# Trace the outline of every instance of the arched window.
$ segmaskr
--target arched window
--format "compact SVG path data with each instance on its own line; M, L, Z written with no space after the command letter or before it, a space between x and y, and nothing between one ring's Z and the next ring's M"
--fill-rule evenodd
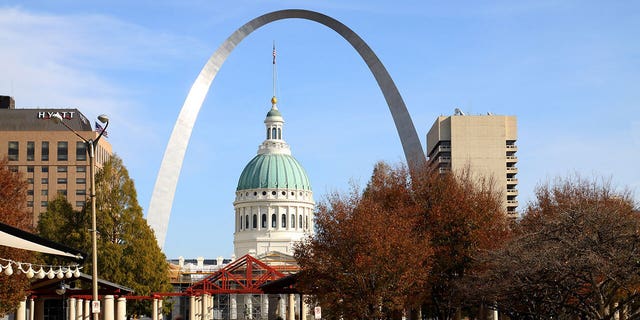
M263 228L267 228L267 215L263 213L261 217L261 227Z
M249 215L246 215L245 218L245 229L249 229Z
M277 133L276 128L272 128L271 138L274 139L276 139L277 135Z
M299 217L299 228L303 228L303 217L301 214Z
M291 228L295 228L296 226L296 222L295 215L293 214L291 214Z
M272 214L271 219L271 226L272 228L276 228L277 226L277 219L276 214Z
M286 228L287 220L286 214L282 214L282 223L281 227L284 228Z
M267 128L267 139L270 139L270 132L271 132L269 128Z
M252 228L254 228L254 229L258 227L257 222L257 214L253 214L252 224Z
M309 225L308 216L305 216L305 229L309 229Z
M243 228L243 216L240 216L240 230L244 229Z
M279 128L277 129L278 135L278 139L282 140L280 139L282 139L281 128Z

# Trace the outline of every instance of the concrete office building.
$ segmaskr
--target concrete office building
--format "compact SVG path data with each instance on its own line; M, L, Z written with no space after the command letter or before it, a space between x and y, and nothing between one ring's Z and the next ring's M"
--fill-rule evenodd
M64 195L75 210L81 210L90 195L89 160L85 144L77 136L62 125L56 123L50 119L53 114L60 114L66 123L86 139L96 139L98 134L92 127L90 121L77 109L46 108L28 109L16 109L14 98L0 95L0 158L7 158L10 169L23 172L28 182L28 191L27 208L33 215L32 225L37 225L39 215L45 211L49 201L53 200L59 194ZM99 141L96 151L96 161L98 168L112 155L112 148L108 141L104 138Z
M515 116L485 115L466 115L457 108L455 114L451 116L439 116L427 134L427 153L430 166L436 167L442 172L449 170L457 171L468 167L473 173L493 178L498 191L502 191L505 210L508 216L513 218L517 217L516 209L518 205L517 174L517 121Z

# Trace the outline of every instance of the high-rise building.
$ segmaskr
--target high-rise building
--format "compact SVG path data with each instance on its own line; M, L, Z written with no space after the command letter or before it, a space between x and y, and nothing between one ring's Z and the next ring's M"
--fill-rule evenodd
M507 215L513 218L517 216L516 209L518 205L517 197L518 193L517 165L517 120L515 116L485 115L466 115L457 108L455 114L451 116L439 116L427 134L427 153L430 166L436 167L442 172L449 170L457 171L465 169L471 170L472 174L477 174L494 179L496 190L503 192L503 202Z
M293 256L293 244L313 232L314 204L313 195L308 177L304 169L292 155L289 146L284 140L283 130L284 120L276 105L276 98L272 97L272 106L264 121L266 128L266 138L259 147L257 154L246 166L240 176L236 191L236 197L234 202L236 226L234 236L234 251L236 256L240 257L248 253L255 256L276 252Z
M59 194L63 194L74 209L81 210L90 195L89 162L86 146L77 136L62 125L51 120L52 115L59 114L67 124L86 140L97 138L98 133L94 131L88 119L77 109L42 108L34 109L16 109L14 98L0 95L0 158L6 157L11 170L23 172L28 184L27 208L33 215L33 226L37 225L39 215L45 211L49 201L53 200ZM99 168L112 155L112 147L106 139L101 139L96 149L96 163Z

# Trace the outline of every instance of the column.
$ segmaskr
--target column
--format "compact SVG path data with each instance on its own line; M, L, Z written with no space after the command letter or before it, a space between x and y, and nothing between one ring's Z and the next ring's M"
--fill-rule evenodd
M26 296L24 299L20 301L18 307L16 311L15 318L17 320L26 320Z
M39 297L36 301L35 310L35 319L38 320L44 320L44 299L40 298Z
M208 295L208 309L209 319L212 320L214 319L214 296L212 295Z
M152 320L158 320L158 299L154 298L152 302ZM107 320L109 319L104 319Z
M281 317L283 319L285 319L286 315L286 306L285 295L283 294L279 294L279 306L278 311L279 309L278 316Z
M68 318L66 318L71 320L76 319L77 314L76 311L76 299L74 298L69 298L67 302L68 304Z
M83 312L84 300L79 298L77 299L76 300L76 318L71 320L83 320L84 315Z
M493 320L498 320L498 310L496 309L494 309L492 313L492 316Z
M202 313L202 304L201 306L202 301L202 297L200 296L196 296L195 298L196 304L195 302L196 312L196 320L203 320Z
M305 296L301 294L300 296L301 306L301 313L300 311L301 316L300 319L302 320L306 320L307 315L309 312L308 306L305 301Z
M261 305L261 319L266 319L268 318L269 304L269 299L267 294L262 294L261 297L262 302Z
M83 320L90 320L91 316L91 312L90 305L91 304L89 299L85 299L87 300L84 300L83 314Z
M190 296L189 299L189 320L196 320L195 300L195 298L194 296Z
M29 320L34 320L35 316L34 310L35 312L35 307L34 298L30 298L29 301Z
M114 301L114 296L112 295L105 295L103 301L104 299L104 320L115 320L114 317L114 306L115 308Z
M287 320L295 320L295 298L294 294L288 294L288 309Z
M234 320L238 319L237 314L237 294L230 294L230 319Z
M120 297L117 299L116 306L117 306L116 311L116 320L126 320L126 298L124 297Z
M208 294L204 294L201 296L201 300L202 320L207 320L209 319L208 312Z

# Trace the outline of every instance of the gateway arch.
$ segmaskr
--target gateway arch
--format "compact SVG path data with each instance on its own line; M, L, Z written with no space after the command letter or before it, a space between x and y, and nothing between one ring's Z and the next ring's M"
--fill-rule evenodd
M162 249L164 244L174 196L185 153L195 121L212 82L223 63L236 46L247 36L259 28L274 21L294 18L315 21L332 29L348 41L366 63L376 80L383 94L391 113L402 144L403 150L410 169L414 169L424 164L426 159L418 136L404 102L394 82L380 60L362 38L344 24L330 17L320 13L307 10L291 9L271 12L258 17L245 24L229 36L224 42L211 56L196 79L188 94L180 112L167 145L152 195L147 216L147 221L154 230L158 243Z

